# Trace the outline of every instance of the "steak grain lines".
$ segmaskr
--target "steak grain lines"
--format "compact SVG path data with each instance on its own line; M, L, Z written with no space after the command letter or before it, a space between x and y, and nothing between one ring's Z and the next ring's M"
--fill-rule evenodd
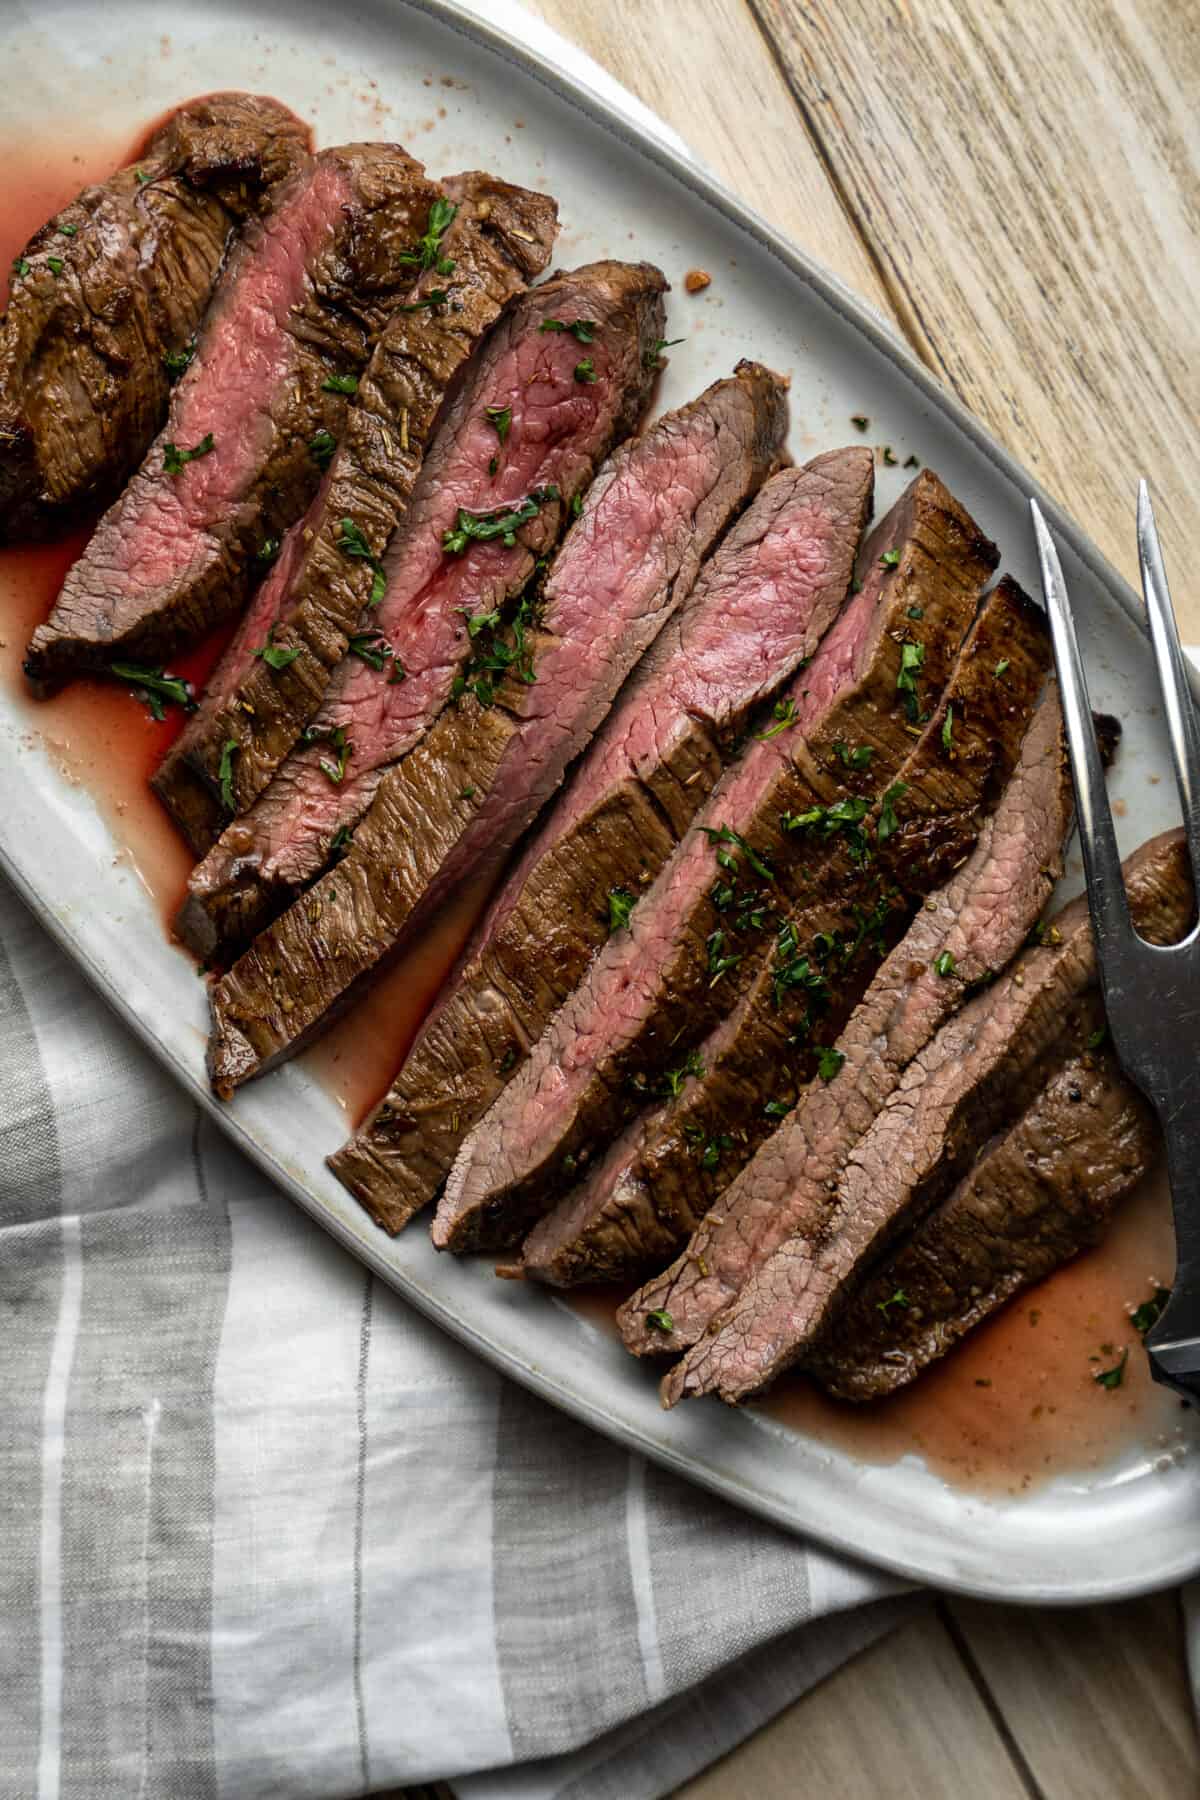
M777 929L777 949L698 1051L701 1069L657 1115L643 1115L636 1157L622 1163L611 1156L534 1229L522 1259L527 1274L560 1285L641 1277L676 1249L817 1073L867 986L884 951L925 896L970 854L987 813L1011 777L1049 667L1050 651L1044 616L1007 577L987 596L968 633L939 700L887 792L857 827L845 827L811 850L802 902ZM792 980L798 959L808 978Z
M0 322L0 544L53 536L113 497L145 453L164 416L173 372L184 366L236 227L249 214L269 205L273 186L308 157L309 128L274 100L229 92L183 105L155 132L139 162L88 188L37 232L14 262L7 310Z
M1084 1049L1100 1019L1095 953L1085 899L1068 906L1056 921L1056 942L1047 942L1022 956L1021 965L971 1001L913 1061L881 1112L846 1160L828 1223L815 1242L803 1235L791 1237L750 1277L714 1333L696 1344L663 1380L664 1399L671 1405L684 1396L713 1391L733 1403L765 1387L821 1339L856 1289L858 1278L902 1230L918 1222L947 1196L969 1168L981 1144L1031 1102L1056 1065ZM1192 917L1194 905L1182 835L1170 832L1142 846L1124 865L1130 908L1136 928L1152 942L1174 942Z
M911 689L901 685L905 668L921 664L923 693L938 694L997 554L935 477L925 470L867 540L860 586L785 695L776 724L759 733L719 784L633 915L630 931L610 940L499 1100L462 1147L434 1221L434 1242L447 1249L493 1248L519 1241L578 1168L579 1159L648 1100L686 1077L689 1052L736 999L766 952L768 914L803 892L806 862L787 820L889 782L906 750ZM806 576L813 585L844 592L851 576L861 518L847 517L814 550ZM718 972L711 965L716 932L727 932L731 907L748 920Z
M299 516L316 492L321 472L312 446L318 432L339 435L348 403L340 383L359 377L384 320L413 292L413 272L398 259L420 236L437 192L410 157L393 145L359 145L321 152L284 183L267 218L252 221L232 251L205 320L192 362L173 391L166 423L123 493L100 521L87 548L71 570L48 620L34 631L24 667L34 687L50 686L85 670L106 669L115 657L156 662L242 607L267 547Z
M297 555L286 558L287 580L265 583L270 599L238 633L197 711L155 777L153 787L184 829L202 810L190 791L198 781L205 786L221 819L223 786L239 814L258 796L318 710L353 633L371 628L376 570L413 491L430 434L450 386L504 306L546 267L557 230L556 207L548 198L473 172L443 182L446 199L437 201L426 235L436 239L436 259L420 280L416 305L395 311L383 328L346 415L344 430L317 500L288 536L303 543ZM350 519L371 556L350 556L342 534L344 520ZM200 855L211 846L213 829L190 839ZM446 296L444 305L423 304L438 292Z
M613 900L634 899L652 879L709 791L750 711L812 653L838 602L834 595L806 591L804 597L827 602L813 613L782 588L779 567L819 516L865 511L873 480L870 456L852 449L773 476L717 549L625 688L589 751L485 917L453 981L426 1023L390 1093L332 1166L375 1216L394 1230L435 1195L461 1140L499 1092L613 927ZM684 415L703 434L714 464L714 488L726 517L765 473L779 451L784 425L784 394L776 378L756 365L742 365L734 379L718 384ZM676 457L684 446L666 443L663 454ZM708 547L698 533L697 554Z
M639 363L637 305L645 277L627 265L599 263L553 277L513 304L474 360L435 435L405 518L383 560L383 599L371 615L378 639L363 639L336 670L311 733L319 742L295 750L251 809L232 825L194 873L178 929L199 953L240 947L276 917L326 868L335 839L346 839L370 806L384 774L411 750L450 698L467 660L496 663L507 650L493 628L556 547L574 506L604 455L639 419L650 375ZM444 547L463 513L475 519L512 517L514 508L529 517L451 555ZM573 376L583 350L575 334L553 327L582 320L608 345L600 358L606 379L583 383ZM353 749L338 783L327 778L328 743L339 734Z
M827 1221L845 1161L913 1060L962 1002L965 991L1004 968L1041 916L1062 873L1064 844L1074 815L1057 687L1049 685L1022 743L1018 767L969 858L917 913L903 938L883 963L836 1045L844 1060L828 1082L812 1082L790 1114L725 1191L719 1209L702 1223L679 1258L622 1306L617 1318L626 1347L638 1355L670 1355L698 1341L712 1320L730 1304L751 1273L796 1231L815 1237ZM669 1333L647 1323L650 1313L671 1318ZM948 956L953 975L940 975L937 962Z
M513 621L514 644L502 679L477 677L403 761L384 775L340 865L258 939L214 990L210 1068L219 1093L299 1049L437 910L463 879L496 872L599 724L623 680L674 606L674 580L664 592L661 573L666 558L685 566L691 551L690 521L680 520L679 498L643 481L644 460L654 458L654 432L618 452L588 495L533 614ZM650 265L609 265L611 282L623 293L623 313L590 340L587 379L568 371L564 387L617 392L625 397L617 417L628 430L646 406L662 330L665 281ZM448 555L472 554L461 511L458 529L445 540ZM704 475L698 469L695 505L704 501Z

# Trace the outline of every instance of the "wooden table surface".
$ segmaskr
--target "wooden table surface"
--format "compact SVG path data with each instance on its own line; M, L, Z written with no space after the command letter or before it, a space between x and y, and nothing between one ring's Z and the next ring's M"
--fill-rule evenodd
M1200 508L1192 494L1200 453L1200 0L710 0L526 0L678 130L723 181L887 315L921 358L1085 525L1118 569L1136 582L1133 498L1139 474L1151 480L1185 639L1200 639ZM1177 1595L1058 1614L944 1600L837 1674L682 1792L688 1800L792 1800L812 1794L840 1800L1137 1800L1200 1793L1200 1759L1187 1684Z

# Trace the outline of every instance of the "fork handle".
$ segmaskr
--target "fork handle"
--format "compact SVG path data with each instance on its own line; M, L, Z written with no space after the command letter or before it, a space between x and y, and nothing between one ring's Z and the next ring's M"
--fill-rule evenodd
M1153 1376L1200 1401L1200 1099L1194 1094L1175 1094L1156 1107L1165 1138L1176 1242L1176 1267L1169 1303L1145 1341Z

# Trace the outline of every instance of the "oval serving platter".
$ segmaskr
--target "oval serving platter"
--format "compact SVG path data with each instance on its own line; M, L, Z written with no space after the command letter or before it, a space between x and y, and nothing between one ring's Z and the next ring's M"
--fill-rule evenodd
M5 129L18 141L88 130L119 143L175 101L222 86L267 90L315 121L319 144L388 136L406 143L436 171L484 166L557 195L564 224L557 257L567 265L599 256L645 257L662 265L674 283L670 336L687 333L663 380L658 406L678 404L748 354L792 374L792 452L799 460L847 440L850 415L869 411L873 436L935 468L1004 551L1004 566L1037 591L1025 500L1038 486L917 364L869 309L710 179L633 105L580 84L528 43L518 43L449 0L367 0L332 12L310 0L182 0L166 14L146 1L8 0L0 9L7 79ZM37 730L37 711L21 694L0 690L0 862L17 889L117 1011L242 1148L344 1246L417 1307L504 1372L599 1430L775 1523L910 1578L986 1597L1056 1604L1113 1598L1177 1582L1200 1569L1200 1464L1147 1440L1085 1475L1059 1477L1016 1499L994 1499L950 1485L913 1454L888 1464L870 1462L788 1426L777 1414L700 1405L661 1412L653 1379L584 1315L477 1265L437 1256L420 1228L392 1241L376 1229L324 1166L346 1134L345 1116L308 1068L294 1063L221 1107L204 1078L205 1000L191 961L167 940L159 913L92 797L64 778ZM1114 781L1123 851L1172 822L1172 796L1138 601L1079 530L1043 495L1081 618L1095 704L1122 717L1127 732ZM699 264L717 277L701 304L681 296L682 275ZM898 469L880 468L878 506L888 505L904 481ZM1189 1417L1181 1447L1195 1451L1200 1439Z

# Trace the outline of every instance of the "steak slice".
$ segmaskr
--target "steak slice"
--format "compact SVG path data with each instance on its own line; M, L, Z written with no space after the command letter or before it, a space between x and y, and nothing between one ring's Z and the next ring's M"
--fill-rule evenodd
M350 635L370 621L376 573L367 558L348 555L343 523L348 518L375 557L382 556L410 500L431 432L451 385L506 303L546 267L558 227L554 201L474 172L444 182L446 198L431 222L425 296L441 288L453 294L453 304L395 311L384 326L347 414L344 431L318 500L288 537L302 537L302 552L289 560L290 580L271 586L272 617L238 633L211 688L153 779L154 789L182 826L194 813L189 793L199 779L220 802L223 768L236 813L244 812L265 786L321 705L333 670L346 654ZM212 830L192 847L204 854L218 833ZM269 661L258 654L270 641L275 653Z
M257 556L299 516L315 493L321 475L312 444L318 432L341 433L348 401L338 384L360 375L374 340L390 312L414 292L414 269L399 259L423 232L437 189L423 179L420 166L394 145L358 145L322 152L285 183L265 220L253 220L234 248L206 318L192 363L172 394L167 421L126 489L101 520L87 548L69 572L50 618L34 632L25 668L34 686L46 686L88 669L105 669L114 657L156 661L243 606Z
M437 1213L433 1241L456 1250L500 1247L518 1241L567 1185L591 1145L615 1132L641 1102L678 1088L689 1068L689 1052L749 983L773 912L803 891L807 858L784 822L816 806L840 804L871 782L888 782L907 749L907 690L898 688L907 636L924 638L925 690L938 692L996 555L932 473L924 472L870 538L862 560L863 583L776 707L776 722L758 735L718 785L633 915L630 931L610 940L494 1107L462 1147ZM848 514L808 552L809 579L836 595L849 584L860 518ZM870 748L870 765L837 755L836 745Z
M371 805L339 866L262 935L214 989L210 1070L222 1094L302 1047L439 908L464 879L493 876L597 726L621 683L673 607L677 575L692 559L691 512L704 503L708 482L702 467L690 468L698 484L689 507L659 485L658 430L615 455L586 499L534 612L526 599L513 623L504 676L493 692L491 676L480 672L407 758L382 774ZM647 403L662 325L664 278L650 265L609 265L612 288L625 296L589 342L588 370L560 366L548 352L545 378L567 396L584 388L598 411L606 394L620 394L614 429L629 429ZM458 528L447 535L446 554L471 555L461 509Z
M717 778L732 741L756 703L772 692L816 646L838 598L803 582L795 595L783 580L783 553L817 515L868 507L874 468L869 452L853 448L774 475L701 571L695 587L639 665L558 804L551 811L482 922L460 967L427 1020L389 1094L330 1166L381 1223L396 1231L436 1193L465 1134L487 1110L612 929L613 894L617 910L652 880ZM743 365L735 378L711 390L713 447L731 508L760 479L779 447L784 426L784 392L777 379L756 365Z
M193 875L178 929L201 952L242 945L279 915L325 868L336 840L344 842L370 805L384 773L414 747L450 697L466 657L497 659L492 617L525 588L569 521L566 500L580 494L614 441L631 430L645 398L645 371L634 367L646 279L643 269L602 262L553 277L513 305L467 373L430 450L405 521L384 561L385 595L373 618L381 638L363 641L336 671L312 732L319 737L341 732L354 751L340 784L327 779L325 745L297 749L247 814L230 827ZM543 495L526 522L513 532L474 543L466 554L446 555L444 539L457 525L460 508L475 516L520 506L531 492ZM573 379L584 348L574 333L556 328L583 320L607 346L607 378L592 383ZM488 408L508 410L508 427L503 444Z
M0 319L0 544L54 535L111 499L141 459L166 412L173 363L184 364L238 222L270 202L273 186L307 158L310 130L286 108L267 98L228 92L188 103L155 132L139 161L84 191L37 232L14 262L8 310Z
M910 1064L960 1004L966 990L1008 965L1045 907L1062 872L1063 847L1072 821L1072 797L1057 687L1049 684L1025 737L1016 771L969 858L916 915L900 943L884 961L836 1045L844 1060L828 1082L811 1083L792 1112L725 1191L719 1211L708 1216L677 1260L623 1305L617 1319L627 1348L637 1355L668 1355L698 1341L714 1317L731 1303L751 1272L797 1230L815 1237L826 1222L844 1162ZM943 978L934 965L943 954L952 958L953 974Z
M815 846L801 905L778 930L775 955L759 965L742 999L708 1036L698 1055L702 1071L686 1080L677 1099L641 1120L641 1145L622 1165L610 1156L542 1221L524 1246L525 1273L556 1285L640 1277L676 1250L820 1070L836 1065L834 1043L869 983L890 938L894 941L914 908L973 848L984 820L1011 776L1049 667L1050 649L1044 615L1007 576L987 597L969 632L937 706L892 784L886 806L877 804L857 828L838 830L823 864ZM826 814L805 829L815 836L829 820ZM636 1227L650 1216L644 1245Z
M1030 950L1016 969L970 1002L911 1063L880 1114L845 1162L827 1227L816 1240L794 1234L746 1281L733 1305L714 1322L719 1328L693 1347L663 1381L664 1403L712 1390L733 1403L768 1385L830 1329L862 1270L882 1255L890 1241L944 1200L969 1167L980 1145L1027 1107L1062 1058L1083 1048L1099 1013L1095 955L1085 898L1065 908L1056 923L1057 942ZM1138 930L1153 943L1175 941L1193 914L1193 895L1181 833L1168 833L1145 844L1124 866L1131 913Z
M905 1386L1012 1298L1100 1239L1117 1205L1151 1166L1160 1141L1152 1113L1106 1050L1073 1057L1057 1070L1017 1123L986 1149L949 1196L861 1285L826 1338L806 1360L806 1369L834 1395L858 1402L880 1398Z

